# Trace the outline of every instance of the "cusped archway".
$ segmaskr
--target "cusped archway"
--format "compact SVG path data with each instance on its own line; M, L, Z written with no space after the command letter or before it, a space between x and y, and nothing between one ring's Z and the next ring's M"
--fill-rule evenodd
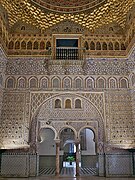
M103 144L104 138L104 118L103 114L104 110L101 107L101 103L105 103L103 102L105 101L99 102L99 93L97 94L91 93L93 94L88 94L84 96L84 94L67 93L63 93L61 94L54 94L53 93L51 97L45 99L41 98L43 100L37 108L36 108L34 113L32 117L31 116L32 122L31 120L30 135L30 144L35 144L36 146L37 137L41 128L49 126L55 130L55 140L60 139L60 133L63 128L71 128L75 133L75 139L79 138L79 131L80 131L82 127L88 126L95 127L95 128L97 132L97 138L98 144ZM64 104L67 98L71 100L71 108L65 108ZM57 108L55 107L55 103L56 99L61 99L61 108ZM81 101L81 108L76 108L75 105L75 100L78 99ZM103 97L101 94L100 101L101 101ZM100 106L97 104L100 103Z

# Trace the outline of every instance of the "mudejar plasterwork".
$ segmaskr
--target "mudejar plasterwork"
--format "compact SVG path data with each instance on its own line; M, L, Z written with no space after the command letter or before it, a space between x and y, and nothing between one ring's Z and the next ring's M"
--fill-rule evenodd
M68 160L72 158L73 163L76 167L73 176L86 175L95 175L111 177L118 176L135 177L134 167L135 163L134 159L135 153L135 47L135 2L132 0L110 1L112 0L87 0L81 1L71 0L67 1L61 0L22 0L18 2L14 0L3 0L0 5L0 155L0 163L1 167L0 174L4 177L24 177L45 175L60 176L67 172L67 165L71 165Z

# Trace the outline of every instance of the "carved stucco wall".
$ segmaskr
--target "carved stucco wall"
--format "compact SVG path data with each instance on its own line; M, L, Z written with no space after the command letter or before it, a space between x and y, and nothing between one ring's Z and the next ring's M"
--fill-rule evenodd
M83 64L78 61L78 62L69 61L67 65L66 66L65 61L61 61L61 60L53 62L49 61L51 65L47 67L46 62L47 64L47 60L48 59L39 57L27 58L21 57L23 58L9 58L7 65L6 71L6 75L49 75L53 75L57 74L62 75L66 74L69 75L77 74L77 75L81 74L94 75L122 75L127 75L128 71L127 58L118 58L120 59L114 58L93 58L87 59L87 61Z
M133 126L134 128L134 123L132 119L132 114L131 97L130 93L128 90L118 91L113 91L109 90L111 91L106 92L106 117L107 125L106 129L107 133L107 143L108 145L112 145L115 147L119 147L128 149L129 148L133 147L135 143L134 139L135 139Z
M2 107L3 93L3 89L5 78L6 63L7 59L1 47L0 49L0 120L1 118L1 111ZM0 137L0 148L2 146L2 142ZM0 122L0 128L1 126L1 120Z
M131 129L133 130L133 138L134 142L133 145L134 143L133 147L135 147L135 49L134 47L129 55L128 65L129 71L130 87L131 100L132 108L132 120L133 124Z
M81 64L77 67L75 63L73 66L67 66L68 70L65 76L65 68L62 64L52 65L49 70L50 75L48 75L48 69L44 66L45 60L44 58L9 58L6 71L6 79L12 76L15 80L15 86L12 88L6 88L4 94L2 109L2 117L1 122L2 122L0 134L1 139L6 147L10 144L13 147L21 147L28 146L29 134L29 127L31 119L36 112L41 105L50 98L54 96L61 96L61 93L65 93L73 94L72 97L76 96L77 94L87 101L94 103L98 110L102 115L104 122L103 126L105 127L106 143L107 151L111 145L124 148L134 147L135 142L134 131L134 117L132 120L132 111L134 116L134 109L130 104L134 105L134 95L131 96L130 89L127 89L128 86L131 87L130 78L128 79L129 72L133 72L135 63L134 62L134 49L129 58L122 59L118 58L104 59L91 59L87 60L87 62L83 67ZM63 88L63 83L61 80L61 86L53 92L52 89L53 89L51 84L52 80L55 76L55 74L58 74L60 79L63 80L67 76L73 80L79 75L80 78L82 78L83 85L81 88L81 90L76 88L67 90ZM45 75L49 80L49 87L46 89L42 89L40 86L40 78ZM38 80L37 83L37 87L34 89L29 87L29 80L31 76L36 76ZM86 84L85 79L91 77L96 81L93 89L86 88ZM97 88L97 83L96 79L101 75L106 81L105 87L101 88ZM26 78L26 87L22 88L18 87L18 79L22 76ZM120 87L119 82L120 78L127 78L127 87L123 88ZM113 87L109 85L109 81L108 79L112 77L117 80L117 86ZM100 100L96 100L99 94L104 94L105 103L100 103ZM102 111L104 111L105 109L104 116ZM73 90L73 93L69 92ZM79 126L82 126L81 122ZM48 103L52 100L48 101Z
M26 110L25 105L26 97L25 93L17 92L10 92L8 93L4 93L3 96L3 102L2 113L1 124L2 122L1 130L0 132L3 143L3 148L16 148L16 147L20 148L26 145L27 145L28 138L27 119L25 119L26 115Z
M129 148L134 145L134 136L132 116L131 97L128 91L108 91L104 93L100 92L96 93L71 93L57 93L31 92L31 97L26 93L17 92L15 93L12 92L4 93L4 97L2 113L2 122L1 137L3 140L3 142L7 148L9 144L13 147L20 147L27 146L29 135L29 129L33 134L30 133L30 143L36 142L36 136L38 136L37 128L37 120L39 123L38 128L53 127L58 133L61 127L73 127L77 132L83 127L89 127L94 128L94 126L98 136L98 141L104 142L106 147L112 145L116 147ZM74 101L77 97L81 98L83 106L81 110L71 109L64 109L64 103L63 108L58 110L54 108L54 99L59 98L63 99L70 98L74 106ZM51 123L48 127L47 122L50 121ZM32 121L32 125L29 127L30 121ZM104 95L105 97L105 104L104 101ZM97 127L97 121L98 122L98 129ZM104 134L107 136L104 138ZM97 130L99 129L99 133Z
M133 136L135 137L135 86L133 86L131 92L131 97L132 109L132 113L133 127L133 132L134 132ZM135 138L134 137L134 139L135 139Z

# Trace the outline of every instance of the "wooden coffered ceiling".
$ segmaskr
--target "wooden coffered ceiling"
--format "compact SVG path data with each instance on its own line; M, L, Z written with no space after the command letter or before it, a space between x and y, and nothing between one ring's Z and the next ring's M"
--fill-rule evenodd
M85 27L91 31L93 31L97 28L99 28L102 26L113 22L117 24L124 29L126 24L127 15L128 13L135 3L135 0L94 0L92 1L88 0L84 1L83 5L81 5L82 0L80 0L80 4L79 2L78 4L76 0L71 0L67 1L68 3L64 5L65 0L56 0L56 3L54 3L54 0L49 0L51 1L45 0L18 0L2 0L1 4L6 10L8 14L9 27L12 27L16 22L21 21L35 26L43 30L47 29L66 19L74 22L77 23L83 27Z

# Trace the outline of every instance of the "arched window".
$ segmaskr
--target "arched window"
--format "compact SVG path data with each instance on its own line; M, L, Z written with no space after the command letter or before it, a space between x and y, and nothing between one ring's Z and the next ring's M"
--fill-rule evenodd
M22 41L21 45L21 49L26 49L26 42L24 41Z
M121 45L121 50L126 50L126 48L123 42Z
M90 48L91 50L95 50L95 43L92 41L90 44Z
M34 43L33 49L38 49L38 42L36 40Z
M50 50L48 49L51 48L51 44L50 41L47 41L46 46L46 50Z
M131 82L133 87L135 84L135 75L134 73L131 77Z
M60 99L56 99L55 102L55 108L61 108L61 100Z
M31 78L33 79L30 79L30 88L37 88L37 80L35 78Z
M76 99L75 102L75 108L81 108L81 100L80 99Z
M2 36L2 27L0 25L0 36Z
M27 49L32 49L32 42L30 40L27 44Z
M1 74L0 77L0 87L3 83L3 78Z
M85 40L84 47L87 51L89 48L88 42L86 41Z
M6 47L8 47L8 41L6 37Z
M119 43L117 42L115 42L115 50L119 50L120 48L119 47Z
M45 49L45 44L42 40L40 43L40 49L43 50Z
M81 79L77 78L75 81L76 85L76 88L81 88L82 87L82 83Z
M67 89L71 88L71 80L69 78L65 78L64 81L63 85L65 89Z
M128 87L127 82L127 80L125 79L121 79L120 82L120 87L123 88L127 88Z
M66 99L65 104L65 108L69 108L70 110L71 106L71 100L70 99Z
M103 78L99 78L97 82L97 87L100 88L105 88L105 80Z
M103 50L107 50L107 46L106 42L103 42L102 47Z
M13 41L10 41L9 44L9 49L13 49L14 45Z
M101 46L100 42L97 42L96 45L96 50L101 50Z
M113 43L111 42L109 42L108 47L109 50L113 50Z
M24 31L25 30L25 26L22 26L21 29L22 30Z
M58 78L54 78L53 81L52 87L55 88L60 88L60 80Z
M129 39L129 43L130 43L132 38L130 34Z
M87 78L86 84L86 88L94 88L94 83L93 79L89 78L88 80Z
M25 88L26 87L26 83L24 78L20 78L18 82L18 87L21 88Z
M112 32L114 31L113 27L109 27L109 31Z
M133 39L135 33L133 28L132 30L132 33L131 34Z
M48 80L46 78L42 78L44 79L41 79L40 87L43 88L48 88Z
M109 80L109 88L116 88L116 80L112 78L110 79Z
M21 42L17 41L15 43L15 49L20 49L20 43Z
M14 88L15 84L14 79L13 78L9 78L7 81L7 88Z

